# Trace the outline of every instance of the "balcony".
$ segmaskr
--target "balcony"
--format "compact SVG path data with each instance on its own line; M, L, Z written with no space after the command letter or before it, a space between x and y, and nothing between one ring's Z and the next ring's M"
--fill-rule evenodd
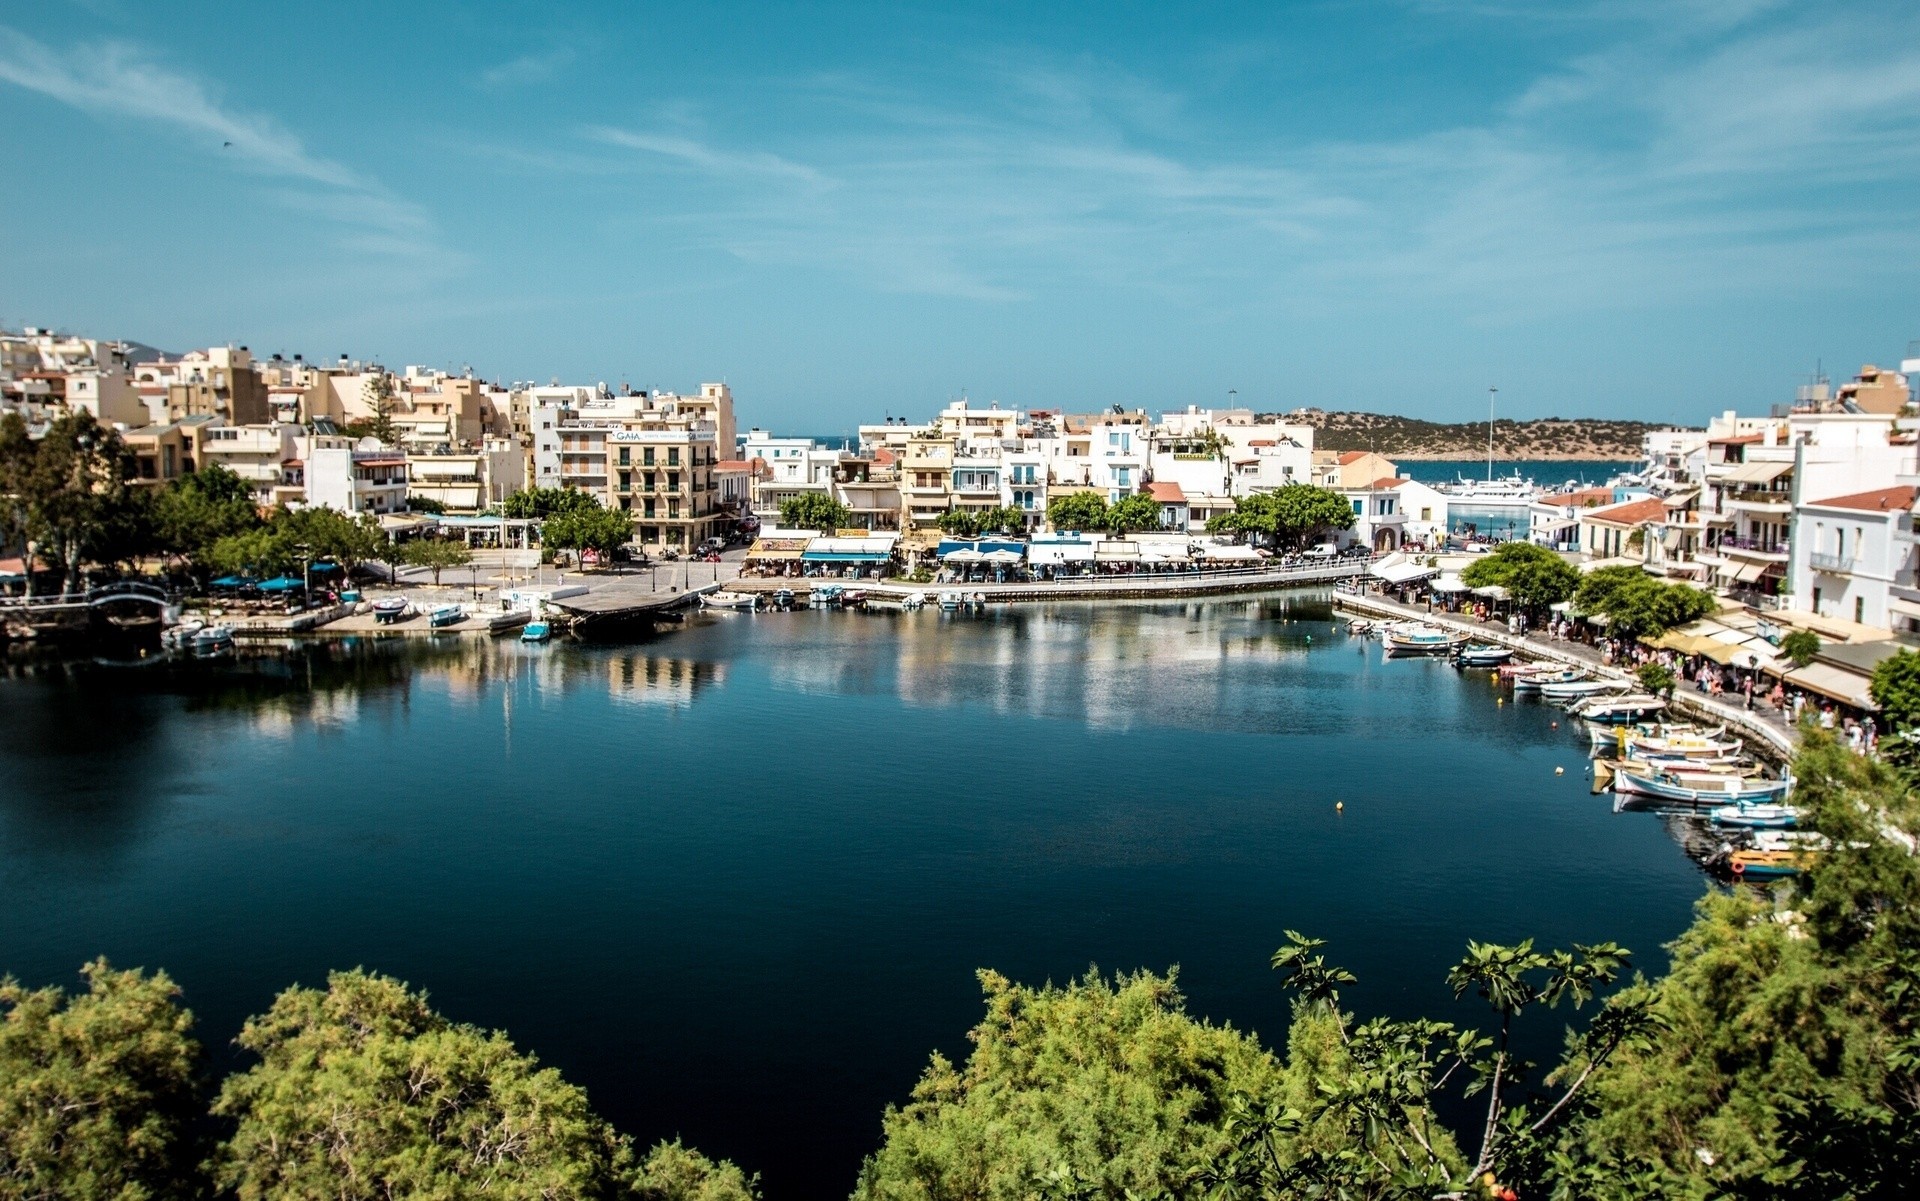
M1810 566L1815 570L1838 574L1851 574L1856 568L1858 559L1830 554L1814 553L1809 556Z
M1743 489L1729 491L1723 495L1723 505L1727 507L1768 513L1785 514L1791 512L1792 502L1791 493L1762 489Z
M1772 542L1751 538L1724 538L1714 547L1709 547L1708 551L1737 552L1744 558L1763 558L1784 562L1789 552L1789 542L1784 539Z

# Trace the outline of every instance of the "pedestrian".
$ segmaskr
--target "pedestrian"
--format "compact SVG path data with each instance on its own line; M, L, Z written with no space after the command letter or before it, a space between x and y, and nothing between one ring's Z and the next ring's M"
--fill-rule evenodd
M1831 730L1835 728L1836 716L1834 708L1831 704L1822 704L1819 722L1822 729Z
M1746 677L1744 684L1745 700L1745 707L1747 711L1752 711L1754 704L1754 681L1750 672Z

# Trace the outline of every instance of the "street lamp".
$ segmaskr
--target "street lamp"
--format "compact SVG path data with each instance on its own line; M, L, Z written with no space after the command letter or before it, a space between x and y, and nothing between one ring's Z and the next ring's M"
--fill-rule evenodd
M295 550L301 555L303 563L303 603L306 608L311 608L311 586L310 582L311 568L311 549L308 544L303 543L295 545Z

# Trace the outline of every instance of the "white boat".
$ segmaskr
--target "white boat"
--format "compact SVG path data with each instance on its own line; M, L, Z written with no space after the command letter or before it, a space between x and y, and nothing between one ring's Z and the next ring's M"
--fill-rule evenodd
M919 609L925 606L928 599L926 593L918 590L907 594L901 599L901 606L905 609Z
M701 595L700 602L703 608L738 610L750 610L757 607L760 599L754 594L722 590Z
M1469 639L1467 635L1454 633L1441 627L1418 623L1400 623L1388 628L1383 635L1387 655L1446 654Z
M1585 679L1585 672L1571 668L1556 670L1545 670L1513 675L1513 687L1516 692L1539 691L1549 684L1563 684Z
M1637 739L1660 738L1698 734L1704 737L1718 737L1726 732L1724 725L1706 731L1691 723L1649 722L1626 726L1588 722L1587 727L1592 744L1598 749L1617 745L1623 736Z
M1612 789L1618 794L1646 797L1664 804L1686 806L1698 809L1713 809L1725 806L1780 801L1791 789L1791 780L1770 780L1699 773L1654 772L1646 774L1623 769L1615 773Z
M1623 691L1627 685L1614 681L1586 679L1578 679L1566 681L1540 682L1538 689L1544 698L1551 701L1560 701L1576 699L1602 693Z
M949 611L957 610L961 607L965 600L964 594L954 590L944 590L938 593L937 602L941 609Z
M1455 662L1461 667L1493 667L1505 663L1514 653L1512 649L1495 645L1470 643L1456 649L1454 653Z
M845 590L844 586L835 584L815 585L809 589L808 598L808 606L834 606L838 604L840 596Z
M1458 479L1454 482L1436 485L1436 489L1449 497L1452 504L1478 508L1524 508L1531 505L1543 492L1531 479L1525 479L1516 473L1511 476L1481 480Z
M234 644L234 635L232 627L220 625L203 627L192 634L187 644L195 655L211 655L232 648Z
M1686 759L1715 759L1738 753L1743 747L1738 739L1719 738L1720 730L1690 734L1677 733L1662 737L1640 736L1629 730L1622 735L1620 741L1623 757L1642 753L1659 756L1675 756Z
M1568 707L1570 712L1591 722L1615 725L1630 725L1647 720L1665 709L1667 702L1657 697L1646 694L1628 694L1613 696L1591 696L1577 700Z
M189 647L195 635L206 628L206 623L197 619L188 619L166 629L161 636L163 646L176 649Z
M431 628L440 628L455 624L464 619L465 613L461 606L453 604L435 606L429 613L429 624Z
M1764 803L1727 805L1711 810L1708 817L1715 824L1757 829L1785 829L1795 826L1800 815L1799 810L1788 804Z

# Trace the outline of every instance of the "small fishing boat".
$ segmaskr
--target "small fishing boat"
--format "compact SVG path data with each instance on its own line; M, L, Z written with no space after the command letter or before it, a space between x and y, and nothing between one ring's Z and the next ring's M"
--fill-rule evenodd
M1419 623L1405 623L1388 627L1384 635L1386 653L1391 656L1446 654L1467 641L1467 635L1453 633L1443 628Z
M945 611L954 611L959 609L964 601L963 593L952 590L944 590L938 593L937 601L940 608Z
M1585 672L1571 668L1555 670L1543 670L1513 677L1513 685L1515 692L1540 691L1550 684L1561 684L1575 682L1585 678Z
M902 599L901 604L902 609L916 610L924 607L928 600L926 593L919 591L907 593Z
M183 649L189 647L195 635L206 628L206 623L197 619L188 619L166 629L161 636L162 647L173 649Z
M371 608L377 624L395 624L412 613L409 601L405 597L382 598L372 603Z
M1551 701L1567 701L1598 694L1623 691L1627 686L1617 681L1586 679L1575 679L1566 681L1543 682L1538 689L1544 698Z
M823 584L811 587L808 596L808 606L836 606L845 590L843 586L835 584Z
M842 609L859 609L865 607L869 599L868 591L856 589L842 591L837 601Z
M1714 737L1724 731L1723 727L1713 732L1675 733L1663 736L1638 736L1629 728L1625 728L1619 740L1623 757L1641 754L1670 757L1710 759L1721 758L1735 754L1741 750L1743 744L1737 739Z
M187 644L194 655L213 655L234 648L234 633L232 627L223 625L215 625L202 628L193 633Z
M986 602L985 594L976 590L968 598L968 603L975 608L983 607Z
M754 594L722 590L701 595L700 602L703 608L734 610L750 610L756 608L759 602L758 597Z
M1469 643L1458 648L1454 653L1454 660L1457 665L1463 667L1497 667L1511 658L1514 653L1511 649L1490 644Z
M435 607L429 611L429 624L431 628L442 628L456 624L465 618L465 610L457 604L448 604Z
M1692 723L1651 721L1624 726L1589 722L1587 728L1591 740L1596 749L1620 744L1622 738L1631 738L1640 743L1640 750L1645 751L1645 740L1697 735L1706 738L1717 738L1725 733L1725 725L1706 730Z
M1569 711L1594 723L1625 726L1644 721L1666 709L1666 701L1646 694L1631 694L1622 696L1587 697L1569 705Z
M1375 623L1369 620L1356 619L1349 622L1347 630L1350 635L1365 637L1372 633Z
M1781 878L1798 874L1812 863L1814 852L1802 850L1753 848L1733 851L1728 860L1729 868L1736 878L1745 880Z
M771 595L771 602L774 608L781 610L791 610L794 606L795 594L792 589L783 587L775 590Z
M1499 676L1505 679L1516 680L1523 678L1548 675L1564 670L1542 662L1508 662L1500 667L1498 671Z
M1799 810L1789 805L1770 803L1741 804L1718 807L1708 813L1713 824L1756 829L1785 829L1794 827L1800 815Z
M1627 770L1616 770L1612 788L1618 794L1647 797L1662 804L1712 810L1723 806L1780 801L1791 789L1791 779L1770 780L1731 775L1661 771L1644 773Z
M522 628L519 640L524 643L544 643L552 637L553 632L551 624L543 617L536 615L533 619L528 621Z

